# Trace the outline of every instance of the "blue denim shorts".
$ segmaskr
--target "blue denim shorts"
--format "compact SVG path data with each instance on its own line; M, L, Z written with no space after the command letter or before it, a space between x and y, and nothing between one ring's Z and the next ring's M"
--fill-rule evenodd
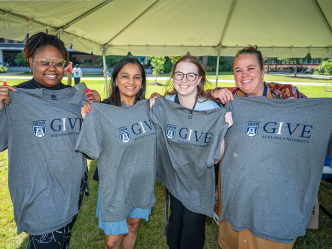
M98 196L96 212L96 218L99 218L98 227L101 229L103 229L105 234L108 235L119 235L129 233L128 227L127 224L127 218L124 220L117 222L107 222L101 221L101 212L100 195L98 190ZM131 210L130 214L129 212L129 217L134 218L142 218L148 221L148 218L151 213L151 208L147 209L136 208L136 209Z

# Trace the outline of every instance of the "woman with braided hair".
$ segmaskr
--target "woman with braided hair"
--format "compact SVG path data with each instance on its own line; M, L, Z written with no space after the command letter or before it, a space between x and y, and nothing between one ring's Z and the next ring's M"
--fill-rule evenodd
M9 163L8 168L8 185L14 209L14 216L17 226L18 234L24 231L29 234L29 244L28 248L51 249L69 248L71 230L75 222L83 197L83 192L88 193L87 182L87 167L85 157L74 149L82 122L80 109L87 102L100 102L100 97L97 91L90 91L84 94L69 86L61 83L64 73L64 65L68 60L69 55L62 41L56 36L41 32L30 37L24 48L24 54L33 72L33 78L14 87L10 86L0 86L0 152L8 148Z

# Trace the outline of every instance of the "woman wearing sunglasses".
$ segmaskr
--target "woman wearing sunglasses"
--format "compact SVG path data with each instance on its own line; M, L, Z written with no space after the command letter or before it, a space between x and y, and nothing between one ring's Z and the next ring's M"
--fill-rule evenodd
M80 129L82 121L80 113L81 106L85 104L87 100L100 102L100 95L95 91L86 92L92 96L86 97L80 92L61 82L64 74L64 65L68 60L68 53L62 41L55 36L40 32L30 37L24 48L24 54L33 72L33 78L14 87L0 87L0 151L8 149L9 164L8 169L8 184L14 208L14 216L17 227L18 233L25 232L29 234L29 248L45 248L49 249L68 248L72 228L75 222L83 197L83 191L87 192L87 169L86 160L81 153L75 152L74 148Z

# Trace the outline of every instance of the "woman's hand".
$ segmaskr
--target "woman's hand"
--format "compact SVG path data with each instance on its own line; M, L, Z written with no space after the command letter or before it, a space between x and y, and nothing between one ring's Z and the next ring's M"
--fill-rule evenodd
M160 93L154 92L150 97L150 109L155 103L155 99L159 97L162 97L162 95L158 94Z
M152 107L155 103L155 99L158 97L152 97L154 98L150 98L150 108L152 108Z
M158 94L160 93L154 92L150 97L150 99L160 97L162 97L162 95Z
M225 122L229 124L229 127L228 128L232 126L233 124L232 113L230 112L226 112L225 117L224 115L225 121Z
M81 107L81 114L84 121L84 119L86 114L89 113L90 109L91 111L91 106L90 102L87 102L86 104Z
M222 104L225 104L231 100L235 99L234 98L232 93L229 89L225 88L220 88L222 89L214 89L211 93L212 97L219 99Z
M17 92L15 91L17 91L15 87L6 85L4 86L0 86L0 111L2 110L3 106L3 100L4 100L6 104L10 103L9 92L9 90Z
M99 103L101 102L101 98L99 94L96 90L91 90L87 92L86 91L85 96L87 96L86 101L87 99L90 103L94 102L98 102Z

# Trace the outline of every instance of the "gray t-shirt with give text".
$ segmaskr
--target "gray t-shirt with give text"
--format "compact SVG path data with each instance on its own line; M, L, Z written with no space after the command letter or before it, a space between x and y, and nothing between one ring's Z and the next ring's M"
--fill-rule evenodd
M224 136L228 128L228 124L224 122L225 108L217 108L209 110L201 111L191 110L167 99L157 98L155 103L150 112L150 117L156 128L157 132L157 178L163 183L173 196L177 198L186 208L194 212L207 215L212 217L214 208L215 190L215 171L213 166L215 159L220 159L220 146ZM191 119L189 116L192 111ZM197 102L197 104L205 104Z
M14 216L17 226L17 233L25 232L32 235L40 235L54 231L69 223L74 215L78 213L79 194L82 175L87 170L86 160L82 154L74 150L82 122L80 108L86 101L82 93L72 88L68 88L61 90L33 89L19 89L15 92L10 91L9 96L12 102L5 104L0 114L0 151L8 147L8 185L14 209Z
M114 222L121 221L127 218L131 210L138 208L148 209L154 205L156 199L154 193L155 180L156 140L156 132L154 127L149 118L149 100L140 100L134 106L120 107L97 103L93 103L90 112L86 116L83 123L81 132L76 145L76 150L80 151L94 159L98 159L99 190L101 205L101 221Z
M247 229L256 236L268 240L284 243L289 243L306 233L306 229L315 201L319 187L326 155L332 156L332 99L286 99L282 100L259 97L245 98L236 97L229 103L233 116L234 124L228 131L225 138L226 150L220 166L222 211L221 220L227 220L236 231Z

